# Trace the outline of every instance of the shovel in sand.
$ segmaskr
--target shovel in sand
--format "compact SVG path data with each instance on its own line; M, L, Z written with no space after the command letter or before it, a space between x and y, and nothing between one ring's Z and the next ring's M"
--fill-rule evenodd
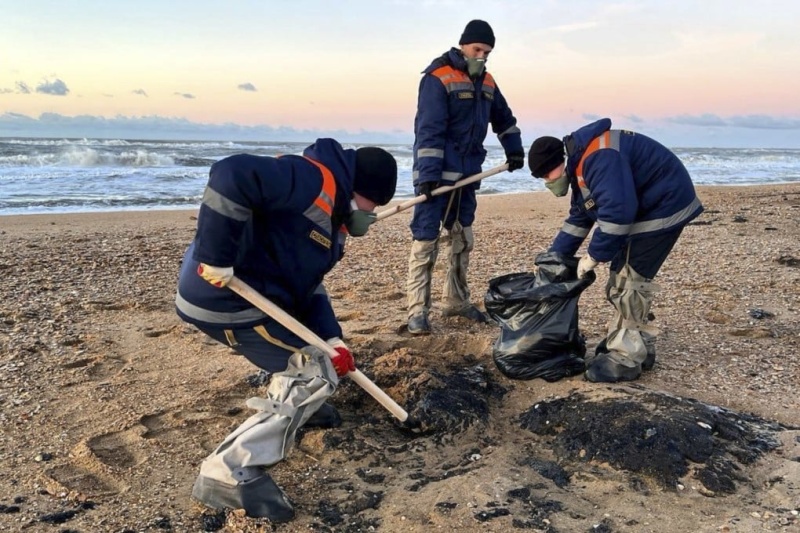
M241 280L234 276L226 286L281 324L309 344L321 349L330 356L334 356L338 353L322 339L282 309ZM374 398L401 422L410 427L414 426L415 422L409 419L408 413L381 389L359 370L348 372L347 376L355 382Z
M438 196L499 173L508 169L508 164L505 163L486 171L458 181L453 184L439 187L430 192L432 196ZM427 200L426 195L421 195L412 199L377 213L376 222L408 209Z

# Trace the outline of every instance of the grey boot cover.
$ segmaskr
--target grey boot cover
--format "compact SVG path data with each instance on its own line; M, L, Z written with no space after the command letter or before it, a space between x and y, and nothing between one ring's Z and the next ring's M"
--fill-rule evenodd
M408 276L406 285L407 293L408 318L420 314L428 315L431 305L431 291L432 275L438 253L438 240L426 241L413 240L409 260Z
M445 312L457 312L470 306L470 292L467 281L467 275L469 263L469 256L474 247L474 236L472 227L462 227L460 223L456 222L451 230L446 232L442 239L443 255L449 258L448 268L443 291L443 297Z
M627 263L618 274L611 272L606 288L608 301L615 307L616 312L609 324L606 340L606 349L614 354L619 362L626 362L631 366L641 365L646 360L648 351L647 346L654 343L658 330L647 324L647 317L652 304L654 294L659 288L657 284L651 282L634 271Z
M310 345L291 355L286 371L274 373L267 390L267 398L251 398L247 400L247 406L258 411L230 434L216 450L202 463L201 474L223 482L234 484L241 480L234 476L235 470L254 466L265 467L273 465L284 458L293 444L296 431L334 392L338 379L329 359L323 351Z

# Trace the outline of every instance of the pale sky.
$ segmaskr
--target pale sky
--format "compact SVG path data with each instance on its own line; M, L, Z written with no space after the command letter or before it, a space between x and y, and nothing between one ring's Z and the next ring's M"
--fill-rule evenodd
M561 136L599 117L610 117L616 127L639 130L671 146L800 148L800 5L797 0L667 0L661 1L449 0L136 0L0 0L0 136L171 138L231 140L308 140L327 135L354 142L411 142L420 72L436 57L456 45L467 21L478 17L494 28L496 44L487 64L520 123L526 148L539 134Z

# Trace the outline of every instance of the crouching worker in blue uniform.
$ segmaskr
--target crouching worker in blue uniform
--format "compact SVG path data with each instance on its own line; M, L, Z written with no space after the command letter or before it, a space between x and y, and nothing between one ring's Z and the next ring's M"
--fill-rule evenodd
M595 382L611 382L636 380L643 370L651 370L655 362L655 337L658 331L648 323L653 297L658 288L653 280L687 224L702 213L703 209L688 172L677 156L658 142L646 136L626 130L612 130L610 119L602 119L583 127L561 140L554 137L539 137L530 147L528 163L533 176L544 179L546 187L558 197L572 191L569 215L549 250L572 256L576 253L594 225L595 229L585 254L580 259L577 271L578 277L583 277L600 263L609 263L609 276L606 288L607 299L615 307L615 314L609 323L607 336L597 347L594 357L587 360L586 379Z
M397 167L393 156L379 147L345 149L334 139L319 139L299 156L266 157L243 154L225 158L212 165L199 212L196 234L183 259L176 299L177 315L219 342L229 346L270 375L266 398L250 398L246 405L257 412L236 429L203 462L192 492L194 498L211 507L244 509L250 517L265 517L277 523L294 518L292 504L266 471L285 457L300 426L335 427L342 422L334 407L324 402L334 391L340 377L355 369L353 355L341 339L343 335L322 280L343 255L346 235L363 236L375 220L374 207L388 203L396 191ZM234 274L333 346L339 354L333 358L306 343L237 294L225 287Z

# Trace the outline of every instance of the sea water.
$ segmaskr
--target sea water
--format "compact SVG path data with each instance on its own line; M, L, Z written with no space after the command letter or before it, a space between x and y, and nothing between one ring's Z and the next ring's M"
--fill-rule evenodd
M195 208L199 205L212 163L227 156L240 153L268 156L284 154L300 154L309 143L257 142L144 141L87 139L30 139L0 138L0 215ZM686 165L696 185L750 185L800 182L800 149L672 148ZM504 172L483 180L479 194L517 193L544 190L541 180L533 179L526 168L513 173ZM381 145L397 158L399 172L396 199L402 200L414 196L411 180L412 160L412 145ZM487 146L488 155L482 169L486 170L504 163L505 156L500 146ZM344 144L345 148L356 148L358 145Z

